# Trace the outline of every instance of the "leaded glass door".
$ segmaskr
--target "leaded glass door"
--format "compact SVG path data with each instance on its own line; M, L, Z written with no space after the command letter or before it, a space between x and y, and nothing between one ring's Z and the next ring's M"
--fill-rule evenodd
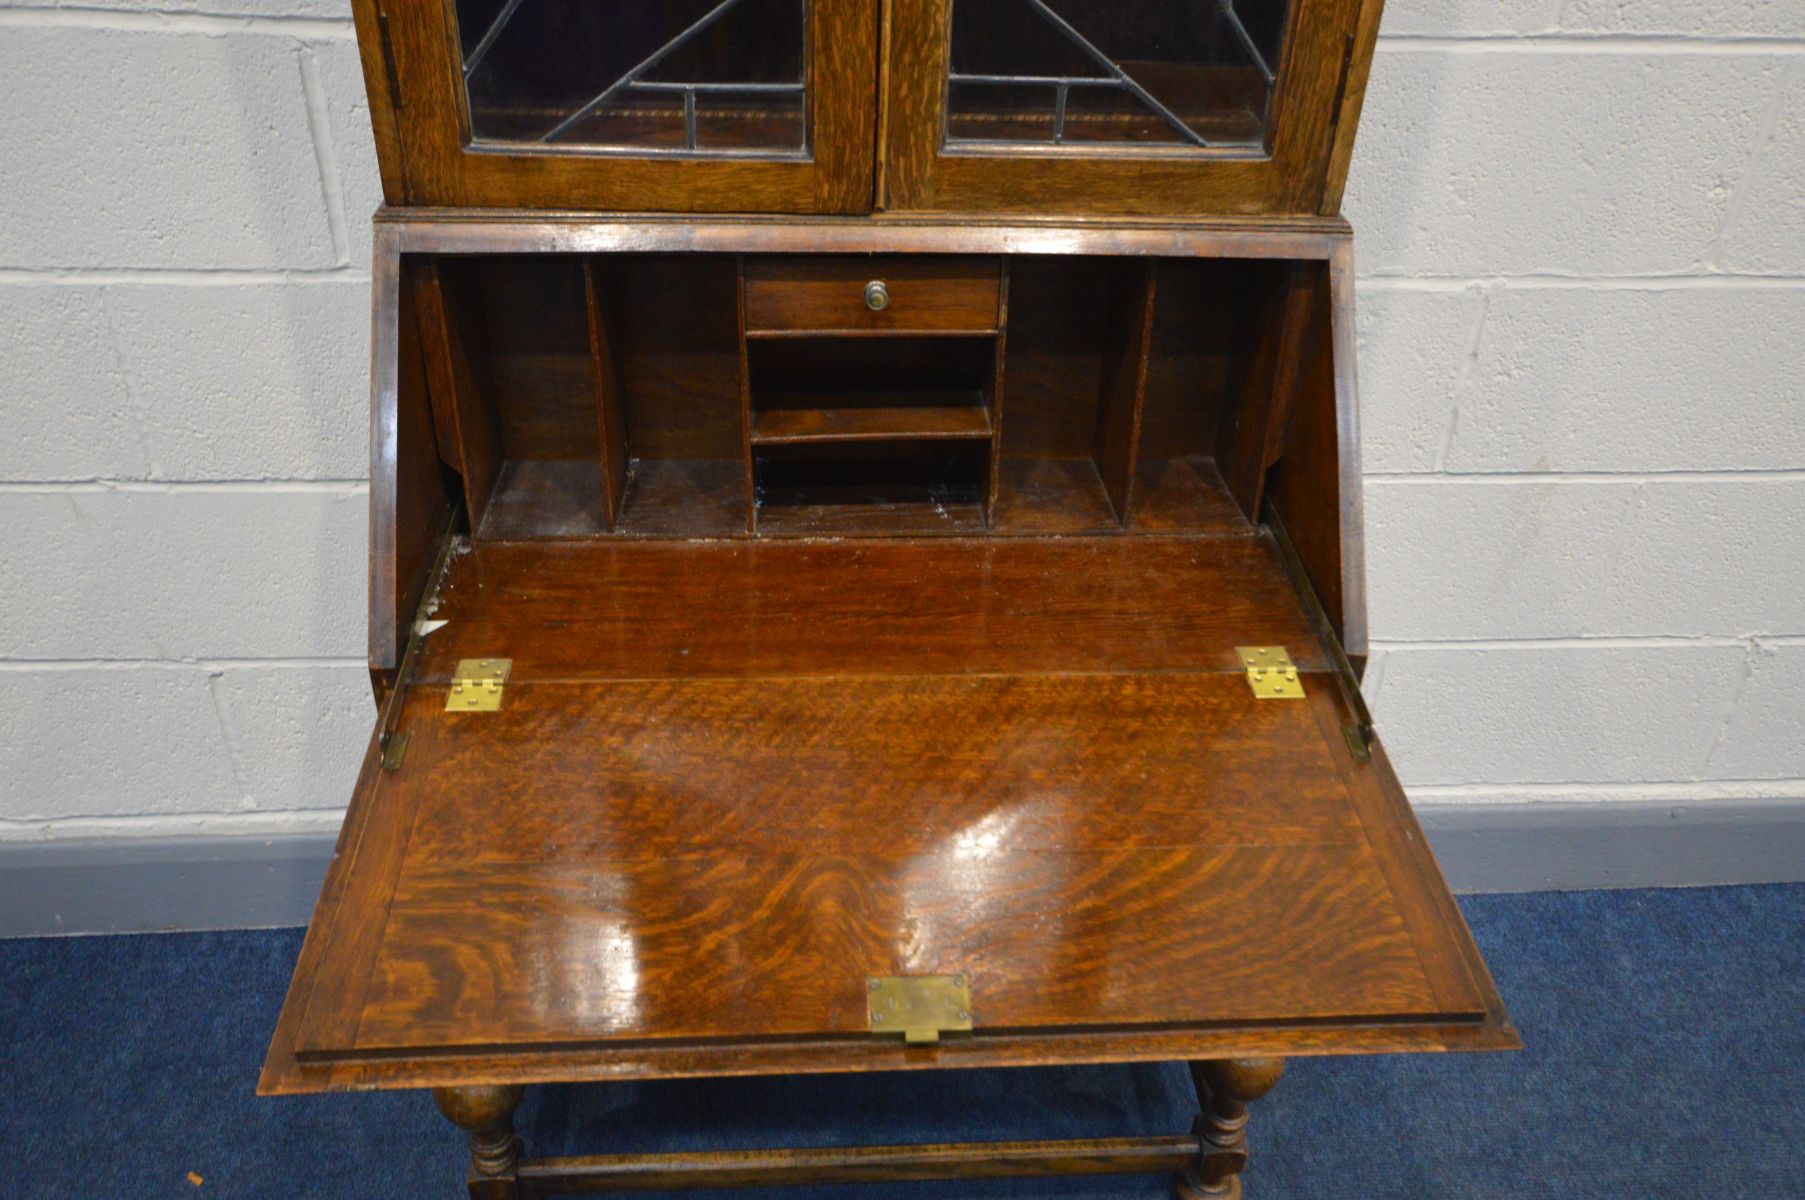
M1340 102L1344 99L1363 0L893 0L887 204L901 208L1177 213L1314 211L1320 207Z
M385 0L382 16L394 69L409 200L414 203L664 211L860 212L871 208L879 0Z

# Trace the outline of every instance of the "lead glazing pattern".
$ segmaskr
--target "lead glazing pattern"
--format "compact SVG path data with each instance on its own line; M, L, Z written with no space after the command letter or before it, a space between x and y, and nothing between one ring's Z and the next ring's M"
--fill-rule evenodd
M657 0L455 0L471 144L661 154L795 158L807 156L806 0Z
M953 0L945 141L951 144L1105 145L1110 143L1167 144L1196 148L1256 146L1263 142L1281 51L1288 0Z

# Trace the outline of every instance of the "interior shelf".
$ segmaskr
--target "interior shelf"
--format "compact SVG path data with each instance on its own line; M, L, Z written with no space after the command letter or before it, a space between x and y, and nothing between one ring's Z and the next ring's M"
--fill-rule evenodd
M876 441L824 456L812 444L764 446L755 459L757 532L762 535L904 535L950 533L982 533L985 529L986 480L990 447L988 441L953 439L909 442Z
M979 392L863 393L834 398L832 403L817 395L761 397L764 406L752 413L751 441L755 445L854 442L893 440L988 439L992 434L992 423Z

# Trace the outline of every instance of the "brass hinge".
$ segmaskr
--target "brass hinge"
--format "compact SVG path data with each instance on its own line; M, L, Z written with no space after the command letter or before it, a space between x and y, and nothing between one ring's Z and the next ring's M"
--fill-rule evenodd
M970 986L966 975L929 975L925 976L870 977L868 981L869 1020L871 1032L881 1035L902 1034L907 1043L937 1043L942 1032L967 1031L972 1030Z
M505 685L511 671L511 658L461 659L456 668L446 702L446 711L484 712L498 711L501 706Z
M1304 693L1297 669L1284 646L1237 646L1236 650L1246 674L1247 681L1255 696L1260 699L1288 699L1303 698Z

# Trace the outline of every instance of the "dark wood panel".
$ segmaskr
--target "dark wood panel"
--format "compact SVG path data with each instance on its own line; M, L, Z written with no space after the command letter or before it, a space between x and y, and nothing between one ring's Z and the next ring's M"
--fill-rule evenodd
M1306 704L1255 703L1239 677L1170 675L625 681L583 686L527 683L511 689L501 714L419 725L411 747L431 768L398 772L392 787L423 790L409 863L415 866L538 860L550 852L570 861L619 863L722 854L830 853L856 857L918 857L961 847L977 860L999 850L1028 852L1146 850L1197 845L1350 845L1363 838ZM486 778L508 780L505 821L472 820L469 800Z
M612 281L602 260L591 258L584 263L586 313L601 450L601 497L604 528L612 529L619 516L630 471L629 438L614 339L614 307Z
M570 256L505 256L442 264L441 271L455 270L468 281L462 300L481 323L492 399L506 459L579 459L597 461L601 454L595 368L588 318L583 260Z
M375 439L376 479L393 478L392 490L379 486L372 489L370 555L373 649L379 641L394 649L392 658L373 655L370 664L381 692L391 684L442 539L448 535L455 502L455 486L441 462L440 437L433 419L423 357L411 292L399 286L398 265L392 258L379 260L376 290L380 306L398 305L398 312L379 313L373 367L375 386L383 389L385 379L393 379L394 395L388 406L394 414L396 437Z
M1194 1135L1060 1141L850 1147L594 1156L534 1160L522 1164L518 1177L548 1191L679 1189L871 1182L895 1182L958 1178L1003 1178L1077 1174L1174 1173L1193 1163L1200 1153L1200 1139Z
M737 460L649 458L636 460L616 532L631 538L718 538L746 535L747 509L741 469Z
M607 533L603 464L590 460L518 460L505 463L498 478L490 505L475 536L480 538L509 540L592 537Z
M435 426L441 431L449 431L456 457L452 464L462 478L466 505L473 524L479 524L488 506L505 457L488 368L489 360L476 308L478 301L464 274L455 267L428 260L408 272Z
M1231 494L1249 519L1256 519L1261 511L1268 469L1280 454L1289 413L1317 316L1325 312L1326 270L1319 264L1292 266L1273 279L1269 294L1253 296L1252 303L1266 314L1255 327L1253 355L1243 364L1238 385L1223 408L1216 444L1216 460Z
M764 503L758 509L757 532L762 536L778 538L904 537L956 537L982 534L987 526L981 501L963 502L860 502L856 501Z
M1295 0L1263 154L1241 148L1133 147L1115 154L1094 145L944 146L951 0L892 0L885 80L884 208L895 210L1121 213L1265 213L1314 212L1322 205L1349 55L1369 56L1376 25L1361 20L1362 0Z
M1104 534L1118 532L1113 506L1093 459L1088 456L1077 458L1003 458L999 464L999 484L992 530L1003 535L1049 535Z
M796 407L780 402L778 406L758 411L753 414L752 440L754 444L797 444L891 440L990 439L991 423L987 410L979 405L938 406L927 404L885 406L865 405L822 407Z
M784 159L690 156L658 158L616 154L588 154L528 145L467 148L461 102L462 82L450 5L438 0L387 0L383 6L393 47L395 74L407 106L402 145L409 202L424 204L602 209L616 211L743 212L868 212L872 203L878 3L874 0L817 0L808 6L809 155Z
M1246 263L1226 259L1162 259L1143 410L1143 460L1214 456L1221 411L1231 401L1230 389L1243 376L1250 349L1259 336L1259 318L1274 275L1285 270L1286 263Z
M1133 514L1134 530L1143 533L1165 533L1198 530L1229 532L1249 530L1250 524L1229 494L1212 460L1205 458L1169 458L1143 457L1139 469L1136 507Z
M1085 257L1028 256L1009 259L1010 297L1007 355L1008 391L1013 402L1002 428L1002 453L1006 459L1089 458L1094 454L1102 380L1104 334L1111 328L1107 310L1113 264L1107 260Z
M1135 472L1142 427L1143 407L1157 287L1156 264L1125 264L1114 283L1109 318L1112 334L1105 344L1102 379L1103 389L1094 450L1099 472L1121 525L1127 526L1132 516Z
M1357 401L1355 396L1352 255L1339 255L1331 267L1329 300L1316 306L1301 345L1295 385L1275 467L1266 484L1266 495L1282 519L1335 632L1351 657L1365 656L1366 637Z
M445 681L460 656L509 655L521 679L800 674L976 674L1035 671L1239 670L1236 644L1284 644L1307 670L1327 665L1269 540L1246 536L1210 538L953 539L784 542L477 544L454 561L438 613L458 634L427 640L420 678Z
M614 311L618 369L626 423L631 433L631 454L635 459L729 460L737 467L741 460L741 369L739 348L737 263L731 256L651 256L632 256L611 265L616 288Z
M967 258L748 258L745 269L747 332L990 332L998 329L1000 270L997 261ZM880 280L888 291L888 306L874 311L866 301L867 285Z
M541 803L563 808L572 778L652 768L672 751L662 804L695 832L688 851L660 854L658 844L617 854L549 828L523 834L518 858L436 861L417 840L399 873L356 1038L361 1049L649 1037L763 1037L864 1031L867 975L969 972L980 1029L1429 1014L1441 1011L1364 837L1276 843L1256 821L1231 834L1208 824L1215 795L1245 788L1287 805L1293 790L1192 746L1228 709L1267 712L1232 675L1001 682L942 681L937 692L902 683L692 681L665 685L661 697L619 699L620 685L528 685L515 703L565 714L563 735L547 741L495 738L490 747L532 763L505 792L506 822L533 826ZM834 823L794 822L780 850L715 831L732 817L682 778L695 747L735 708L747 729L793 721L792 702L814 718L766 759L746 739L731 746L751 777L814 735L854 756L908 724L985 722L995 687L1022 689L1020 704L1109 709L1141 690L1143 720L1161 705L1172 715L1141 740L1141 761L1106 750L1081 765L1063 737L1025 738L1014 761L998 765L999 793L962 791L969 765L961 756L922 755L888 786L963 794L964 812L884 849ZM471 733L488 742L483 718L443 712L442 691L417 692L405 719L415 738L389 802L411 812L429 795L479 790L496 777L491 754L442 755ZM1016 841L1037 780L1046 793L1080 792L1133 826L1143 805L1181 781L1192 805L1169 804L1167 845L1135 845L1094 821L1095 850L1049 826ZM1331 785L1315 802L1325 819L1346 822L1345 799L1308 703L1260 716L1278 747L1313 745L1317 761L1293 759L1287 770ZM829 777L862 793L887 787L883 773L847 781L827 750L794 781L800 790ZM466 803L419 813L415 837L445 818L487 822L487 808ZM605 838L632 838L606 807L592 816ZM641 726L623 718L643 705L665 716ZM885 707L869 704L881 688L900 694ZM732 807L770 802L742 791Z
M974 1022L1003 1029L1429 1015L1437 1006L1368 850L1243 847L1100 853L996 852L983 878L942 859L902 861L808 856L707 856L629 863L504 864L408 870L399 882L355 1037L357 1050L589 1042L616 1038L745 1039L867 1033L866 980L871 975L966 972L972 978ZM1237 913L1233 921L1207 919L1225 905Z

